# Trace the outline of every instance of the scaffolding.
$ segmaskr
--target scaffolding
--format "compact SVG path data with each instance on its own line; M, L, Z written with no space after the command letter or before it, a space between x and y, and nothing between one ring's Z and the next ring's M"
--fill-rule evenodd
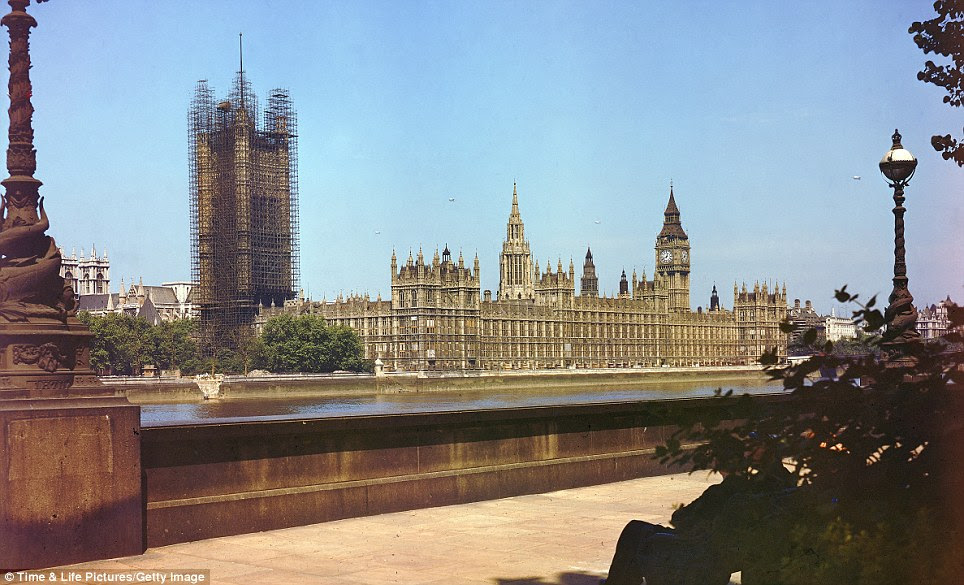
M250 334L259 306L279 306L296 295L300 266L297 155L297 117L286 89L272 89L260 126L258 101L243 73L239 72L234 86L227 99L217 103L206 79L197 83L189 114L190 147L189 152L193 296L200 310L200 343L205 354L217 356L221 349L238 350Z

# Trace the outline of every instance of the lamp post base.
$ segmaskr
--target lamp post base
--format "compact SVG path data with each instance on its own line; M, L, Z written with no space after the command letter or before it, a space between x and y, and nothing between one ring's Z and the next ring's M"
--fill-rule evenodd
M54 321L50 323L8 323L3 325L3 333L0 337L0 399L39 398L59 398L89 396L113 396L114 390L103 385L90 368L90 342L93 336L89 329L72 316L64 323Z

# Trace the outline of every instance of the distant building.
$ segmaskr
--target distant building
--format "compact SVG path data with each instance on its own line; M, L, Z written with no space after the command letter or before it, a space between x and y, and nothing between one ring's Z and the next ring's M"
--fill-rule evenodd
M74 290L75 296L83 295L108 293L110 289L110 264L106 249L102 256L98 256L96 250L93 245L89 256L86 256L82 248L79 257L74 249L69 257L64 252L63 248L60 249L62 260L60 275Z
M816 331L818 340L826 340L826 319L815 311L810 300L806 300L802 307L799 299L795 299L793 307L787 312L787 317L793 327L790 337L790 344L799 343L806 332L811 329Z
M619 298L629 298L629 284L624 268L621 273L620 281L619 286Z
M839 317L835 315L835 311L832 307L831 315L824 318L825 328L825 336L828 341L835 342L842 339L857 339L857 325L852 318Z
M145 286L142 281L125 289L122 279L119 291L115 293L80 295L78 309L99 317L111 313L125 313L129 315L142 318L154 325L164 321L192 318L197 318L198 310L192 299L193 284L186 282L175 282L165 283L160 286Z
M709 306L709 311L716 311L720 310L720 306L718 293L716 285L714 284L712 289Z
M944 300L918 311L917 330L920 334L922 338L926 340L939 338L947 334L950 330L950 324L947 311L948 306L954 304L949 296Z
M280 312L321 315L330 323L350 326L361 336L367 359L381 359L386 371L638 367L756 364L763 351L775 349L779 359L786 356L786 336L778 328L787 313L786 290L757 283L751 288L734 286L733 310L690 311L690 243L682 227L672 188L655 248L655 273L652 280L622 274L618 297L599 297L591 255L588 251L578 296L574 263L547 263L544 272L533 261L520 213L517 189L515 185L500 262L500 281L497 295L480 290L480 268L477 254L469 267L460 253L455 261L447 247L428 261L421 250L400 264L394 252L391 258L391 300L358 295L329 301L288 300L283 307L261 309L260 321Z
M592 256L591 249L588 247L583 268L583 274L581 280L580 296L591 296L598 297L598 280ZM623 277L625 277L625 271L623 271Z

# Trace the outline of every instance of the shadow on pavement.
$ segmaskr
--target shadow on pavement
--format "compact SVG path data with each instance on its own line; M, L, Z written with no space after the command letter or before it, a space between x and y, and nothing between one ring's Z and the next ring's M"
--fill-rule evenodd
M496 585L598 585L603 578L595 574L567 572L558 573L555 580L549 580L544 578L536 577L505 579L497 578L493 580Z

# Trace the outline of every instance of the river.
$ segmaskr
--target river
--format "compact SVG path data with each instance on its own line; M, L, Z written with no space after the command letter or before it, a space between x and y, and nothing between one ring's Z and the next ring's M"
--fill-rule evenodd
M315 418L513 408L527 407L710 397L722 386L702 383L663 383L657 387L634 390L607 390L601 391L565 390L514 392L440 392L350 395L315 397L218 399L185 403L147 404L141 406L141 420L143 426L163 426L185 424L230 422L241 420L266 420ZM783 392L782 385L745 385L731 383L722 385L724 390L732 389L735 394L766 394Z

